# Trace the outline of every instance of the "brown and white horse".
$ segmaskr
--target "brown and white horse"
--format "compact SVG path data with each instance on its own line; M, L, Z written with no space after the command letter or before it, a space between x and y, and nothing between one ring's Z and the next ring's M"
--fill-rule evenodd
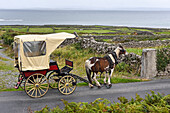
M118 64L117 59L121 54L125 54L126 52L126 51L123 47L119 45L114 51L103 57L91 57L90 59L86 60L85 64L86 72L89 82L89 87L91 88L93 87L92 80L93 79L96 83L99 89L101 87L100 83L97 81L96 77L99 71L100 73L101 71L101 75L103 72L106 72L104 80L104 84L106 85L106 80L108 75L108 88L110 88L112 86L110 80L115 67ZM91 78L91 72L93 72L93 76ZM108 72L109 74L109 75L107 74Z

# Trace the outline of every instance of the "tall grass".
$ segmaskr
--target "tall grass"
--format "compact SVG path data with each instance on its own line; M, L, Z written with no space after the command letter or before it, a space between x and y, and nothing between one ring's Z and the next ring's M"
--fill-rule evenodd
M89 48L90 49L82 49L79 43L77 44L66 46L65 47L56 49L52 54L52 56L51 54L53 60L57 61L58 64L61 69L65 64L65 59L69 59L69 60L73 61L74 65L74 68L72 72L73 73L80 76L84 76L86 75L85 70L85 61L91 57L101 57L105 55L101 54L96 54L93 50Z

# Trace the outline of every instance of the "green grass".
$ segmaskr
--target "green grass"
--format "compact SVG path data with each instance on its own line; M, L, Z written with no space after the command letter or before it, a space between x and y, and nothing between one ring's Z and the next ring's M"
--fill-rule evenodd
M129 53L134 53L141 56L142 54L143 49L151 48L156 49L166 48L170 48L170 45L165 45L163 46L154 47L140 48L126 48L126 51Z
M142 82L147 80L137 79L129 79L117 77L113 77L111 78L111 82L112 84L123 83L136 82ZM77 86L87 86L88 84L84 82L80 83L78 83ZM105 78L103 76L100 81L100 78L98 81L103 84L104 83L103 79Z
M6 30L10 30L10 29L14 31L23 32L27 32L27 28L21 28L23 27L19 28L14 28L10 27L12 28L2 28Z
M0 89L0 92L5 91L25 91L23 89L19 87L18 89L13 88L7 89L6 88Z
M143 48L126 48L126 51L129 53L134 53L138 55L142 55Z
M170 31L166 31L168 32L160 32L157 34L165 34L170 35Z
M96 41L101 42L113 43L112 39L95 39Z
M132 30L144 31L152 32L152 30L144 29L134 29Z
M7 71L15 69L14 68L14 66L13 65L9 65L1 61L0 62L0 70Z
M56 33L60 32L64 32L73 33L75 32L80 33L105 33L114 32L116 31L108 30L55 30Z
M29 32L38 33L52 33L53 31L53 29L51 28L29 28Z

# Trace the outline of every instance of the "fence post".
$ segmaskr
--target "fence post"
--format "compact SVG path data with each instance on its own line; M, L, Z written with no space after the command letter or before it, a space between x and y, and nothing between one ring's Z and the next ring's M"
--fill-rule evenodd
M150 79L156 76L157 72L156 65L156 50L154 49L143 49L142 56L141 64L142 63L141 67L142 65L141 70L141 77L145 78Z

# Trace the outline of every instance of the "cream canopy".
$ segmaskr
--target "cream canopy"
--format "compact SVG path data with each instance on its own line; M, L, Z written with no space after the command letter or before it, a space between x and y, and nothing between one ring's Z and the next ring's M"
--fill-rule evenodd
M17 43L18 46L16 47L15 45L15 48L18 48L18 64L20 68L22 71L31 70L38 70L49 69L49 57L52 52L66 39L71 38L75 38L75 35L73 34L67 33L61 32L63 33L58 33L43 35L19 35L14 37L14 43ZM38 41L42 42L41 41L45 42L45 53L44 55L32 56L31 57L27 56L24 53L24 41L25 43L30 42L35 42ZM30 50L30 48L28 47L26 48ZM15 65L17 65L16 63L15 61Z

